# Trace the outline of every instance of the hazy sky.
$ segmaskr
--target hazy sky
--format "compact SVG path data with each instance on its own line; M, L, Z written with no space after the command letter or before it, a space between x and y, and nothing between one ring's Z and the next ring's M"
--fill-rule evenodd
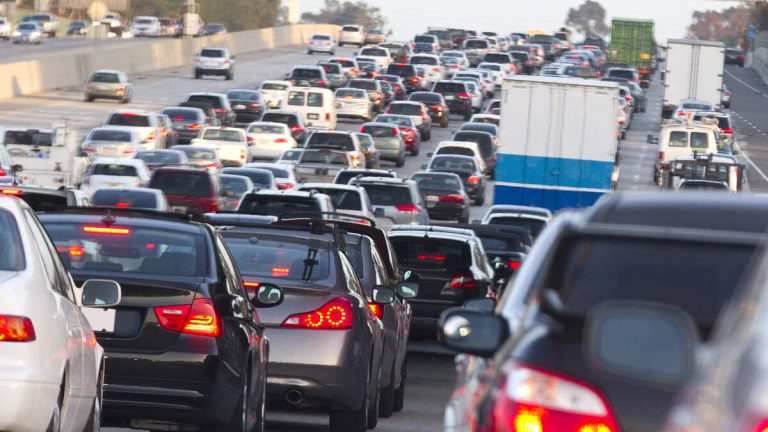
M388 20L388 27L394 32L393 39L398 40L411 39L414 34L425 31L427 26L438 26L464 28L480 31L495 31L507 33L535 28L555 29L563 25L569 8L579 6L584 0L377 0L367 0L369 4L379 6ZM734 1L674 0L598 0L606 8L609 26L611 17L621 17L654 19L656 24L656 36L660 43L669 38L677 38L685 36L687 26L691 23L692 11L710 9L719 10L739 4ZM300 0L302 12L319 10L324 4L324 0Z

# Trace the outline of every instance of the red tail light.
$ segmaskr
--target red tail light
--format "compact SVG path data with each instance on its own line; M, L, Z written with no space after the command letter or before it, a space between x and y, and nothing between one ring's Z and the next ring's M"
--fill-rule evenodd
M469 99L470 97L470 95L466 93L461 93L457 94L457 97L461 99Z
M244 280L243 285L246 290L253 290L257 289L261 286L260 282L255 282L245 281Z
M468 181L469 184L479 184L481 180L482 179L478 176L470 176L467 181Z
M351 328L353 321L353 310L350 301L344 297L339 297L332 300L321 307L313 311L291 315L282 323L282 327L312 329L338 330Z
M254 103L250 104L250 107L254 109L260 109L261 107L261 105L257 103Z
M491 421L495 431L585 431L618 432L617 423L612 412L601 395L586 385L566 377L543 370L512 363L505 366L491 411Z
M383 319L383 309L381 305L374 303L369 303L369 308L374 315L379 319Z
M403 204L395 206L397 210L397 211L402 212L417 213L419 212L419 208L414 204Z
M217 212L218 210L218 199L214 198L209 198L211 199L203 199L200 207L202 211L207 213L212 212Z
M727 134L732 134L734 132L732 128L723 128L722 127L721 132Z
M293 133L297 133L305 131L303 130L305 129L300 126L294 126L290 128Z
M392 131L393 136L399 136L399 129L393 129L393 133Z
M94 234L117 235L122 235L120 236L130 235L131 231L130 228L125 227L105 226L93 226L87 225L82 227L83 232L87 234Z
M294 185L293 183L287 182L277 182L276 184L278 189L283 190L292 189Z
M475 288L476 284L473 275L469 273L460 273L453 277L449 285L450 288L458 289L462 289Z
M330 122L331 116L329 112L326 112L325 116L325 120Z
M253 137L249 135L247 136L246 137L248 143L253 143L255 141L254 137Z
M199 298L201 299L195 299L191 305L161 306L154 308L155 314L160 325L165 329L171 331L194 335L215 337L220 335L220 330L219 321L212 302L208 299Z
M421 117L422 121L426 121L427 120L427 116L426 114L422 114Z
M320 81L319 80L318 85L326 85L326 82L324 81Z
M658 153L658 157L659 161L663 161L665 157L665 153L663 151L659 151Z
M136 149L132 147L126 147L122 152L122 154L131 154L136 153Z
M450 194L452 195L448 195L440 196L439 201L444 202L450 202L463 203L464 201L463 197L461 195L457 194Z
M201 125L199 124L191 124L186 127L189 129L200 129L201 127Z
M739 55L738 58L742 60L746 58L745 57L744 55Z
M21 316L5 315L0 315L0 342L31 342L35 340L36 336L33 324L29 318Z
M626 96L625 99L627 102L631 102L633 99L632 97L628 96Z
M414 84L418 83L419 79L419 77L414 77L411 80Z
M440 68L438 67L434 67L433 66L432 71L437 72L441 71L440 70Z
M530 65L531 63L531 61L529 60L527 60L523 63L526 65Z
M18 196L22 194L22 190L18 189L3 189L1 194L13 196Z
M442 107L438 105L439 106L434 106L430 108L435 111L439 111L442 110Z
M286 138L278 138L273 141L276 143L286 143L288 142Z
M684 116L687 114L683 111L678 111L677 114L679 116Z
M522 263L518 261L509 261L509 269L511 270L515 270L519 269Z
M156 135L155 131L150 131L147 136L147 140L154 140Z
M116 85L116 90L119 91L124 91L125 87L124 85L118 85L117 87Z
M227 111L223 108L216 108L215 107L214 112L219 113L224 113Z

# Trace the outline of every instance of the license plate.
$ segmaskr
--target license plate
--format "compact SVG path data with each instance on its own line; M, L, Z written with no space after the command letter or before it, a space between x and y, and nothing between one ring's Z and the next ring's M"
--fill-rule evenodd
M426 208L431 209L429 208L434 208L436 206L436 202L432 201L427 201L426 204Z
M114 332L115 324L116 310L114 309L81 308L81 310L87 319L93 331L98 332Z
M311 120L317 120L319 119L319 115L316 113L308 113L307 116L308 119Z
M238 104L233 106L233 109L238 110L242 110L246 108L246 106L241 104Z
M341 103L336 103L336 107L337 109L341 109L345 106Z
M297 86L309 86L310 84L310 82L306 80L297 80Z
M118 183L110 183L109 182L108 187L119 187L123 186L122 184Z
M453 100L454 98L454 96L445 96L445 100L448 101Z
M208 66L218 66L218 64L214 62L206 62L205 65Z
M427 195L426 200L429 202L435 202L439 201L439 196L431 195Z

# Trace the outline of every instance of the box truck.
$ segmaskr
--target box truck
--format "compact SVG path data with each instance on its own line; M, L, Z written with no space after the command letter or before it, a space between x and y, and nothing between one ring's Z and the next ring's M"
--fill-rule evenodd
M611 39L609 54L609 62L618 63L625 63L637 68L640 78L640 86L648 88L654 71L656 49L656 45L654 37L654 21L650 20L622 19L617 18L612 20Z
M664 74L664 93L662 113L662 118L670 118L674 110L681 100L690 99L705 101L712 103L715 107L720 108L724 68L724 59L725 45L720 42L714 42L684 39L669 39L667 46L667 59Z
M497 152L496 180L493 204L513 204L544 207L554 211L564 208L590 207L602 194L612 191L618 178L617 168L619 91L617 83L569 78L537 76L515 76L505 80L502 87L499 142L503 143Z

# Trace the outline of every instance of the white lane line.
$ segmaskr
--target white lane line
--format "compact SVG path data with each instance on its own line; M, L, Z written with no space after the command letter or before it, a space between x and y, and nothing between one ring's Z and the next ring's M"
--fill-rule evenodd
M726 70L725 72L734 79L745 86L764 97L768 98L768 95L757 89L744 81L737 77L732 73L730 71Z
M767 183L768 181L768 176L750 159L746 153L747 152L741 151L741 155L754 169Z

